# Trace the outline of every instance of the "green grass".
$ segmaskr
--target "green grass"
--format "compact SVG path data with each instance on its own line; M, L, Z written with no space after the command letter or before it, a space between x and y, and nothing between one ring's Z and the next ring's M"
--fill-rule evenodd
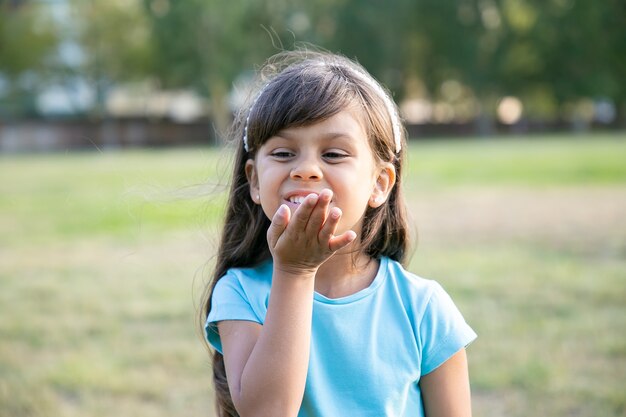
M223 185L227 181L217 168L227 164L220 162L220 153L204 149L175 151L135 151L123 153L86 153L6 157L1 160L0 171L0 211L11 216L4 216L3 226L11 230L19 226L20 230L0 236L0 243L10 238L13 245L17 240L31 243L33 238L42 241L56 241L60 239L81 239L86 236L110 237L131 239L147 231L165 231L216 220L223 204Z
M626 177L626 138L617 134L607 134L590 137L553 136L478 139L460 139L444 141L426 141L411 147L408 157L409 165L409 178L417 178L417 184L434 186L463 184L498 185L524 185L541 186L564 185L605 184L622 183Z
M0 416L133 416L212 415L210 364L195 326L196 307L210 266L224 199L223 193L228 163L222 150L199 149L7 156L0 156ZM422 276L436 278L447 288L480 338L468 349L475 416L626 416L623 388L626 365L626 261L626 141L616 134L584 137L545 137L411 142L408 168L405 180L407 199L419 229L419 244L410 268Z

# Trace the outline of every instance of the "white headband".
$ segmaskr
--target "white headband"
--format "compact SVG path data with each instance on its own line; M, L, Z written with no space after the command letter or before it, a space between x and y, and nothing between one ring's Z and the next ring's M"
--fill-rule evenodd
M367 84L376 91L383 100L391 119L395 145L395 152L400 153L402 145L401 136L401 126L399 117L396 111L396 108L386 92L382 88L379 83L366 73L357 69L347 67L344 65L333 63L331 65L351 70L351 73L355 74L359 79ZM252 103L250 109L246 118L243 137L243 143L245 151L249 151L248 140L248 130L249 120L252 113L257 102L271 81L261 89ZM326 65L328 64L322 63L320 65Z

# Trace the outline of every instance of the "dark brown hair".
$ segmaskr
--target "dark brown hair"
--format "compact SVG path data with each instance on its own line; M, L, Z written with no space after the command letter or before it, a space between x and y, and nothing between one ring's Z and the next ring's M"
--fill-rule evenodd
M366 208L359 248L373 258L385 256L403 263L408 251L408 225L402 193L402 166L405 150L404 129L400 129L402 149L397 153L393 129L393 119L379 90L371 83L363 81L363 74L368 74L361 66L343 56L322 52L299 51L281 53L269 59L259 74L259 87L246 106L237 115L233 125L232 136L236 144L234 170L229 191L227 209L212 280L205 292L204 305L201 318L203 323L211 309L211 296L216 283L230 268L253 266L271 258L265 235L270 222L260 206L251 201L245 169L246 160L254 158L259 147L269 138L286 128L310 125L328 118L347 108L354 109L360 114L375 158L380 163L391 162L395 167L397 179L386 203L377 208ZM219 417L237 416L228 388L222 354L213 350L213 372ZM244 130L247 134L247 152L243 145Z

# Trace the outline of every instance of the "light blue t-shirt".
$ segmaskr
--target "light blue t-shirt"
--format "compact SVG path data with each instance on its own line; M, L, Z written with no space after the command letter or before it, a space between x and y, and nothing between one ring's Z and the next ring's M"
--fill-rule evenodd
M346 297L330 299L316 292L314 297L310 359L305 391L299 417L366 416L379 417L424 416L419 382L421 376L431 372L476 338L476 334L467 324L449 296L437 282L421 278L404 270L400 263L382 257L378 273L369 287ZM245 320L263 324L266 315L271 286L273 264L269 261L254 268L229 270L217 283L212 298L212 307L206 323L207 339L214 348L223 352L216 323L225 320Z

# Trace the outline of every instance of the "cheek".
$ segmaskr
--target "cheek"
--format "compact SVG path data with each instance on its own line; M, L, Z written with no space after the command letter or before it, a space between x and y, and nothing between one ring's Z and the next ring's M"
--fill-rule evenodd
M278 192L279 183L278 176L270 172L266 172L263 176L259 178L258 189L261 194L267 198L272 196Z
M271 167L268 167L264 165L259 165L257 168L257 173L258 187L262 189L267 188L271 186L273 182L275 182L278 176L276 170Z

